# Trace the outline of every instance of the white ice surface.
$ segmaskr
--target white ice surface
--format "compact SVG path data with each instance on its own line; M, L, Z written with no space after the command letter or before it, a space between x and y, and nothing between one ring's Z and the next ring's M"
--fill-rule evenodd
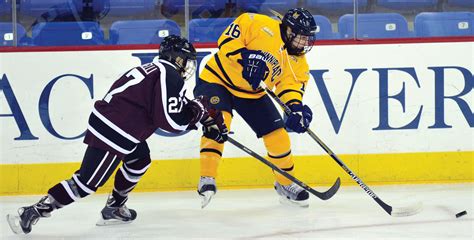
M40 219L29 235L14 235L7 224L5 214L16 212L17 208L26 205L30 205L38 200L41 196L0 197L0 239L160 239L451 239L474 239L474 184L443 184L441 185L417 185L371 186L372 190L384 201L393 206L403 206L418 202L423 202L423 210L419 214L409 217L393 217L386 214L359 186L342 187L334 197L327 201L322 201L313 196L310 200L310 207L305 209L281 205L275 192L271 189L245 190L220 190L205 209L200 209L200 199L195 191L146 193L132 193L126 206L138 211L138 218L132 224L101 227L95 226L100 211L105 203L106 195L100 194L90 196L53 213L53 217ZM456 218L455 213L465 210L469 213L461 218Z

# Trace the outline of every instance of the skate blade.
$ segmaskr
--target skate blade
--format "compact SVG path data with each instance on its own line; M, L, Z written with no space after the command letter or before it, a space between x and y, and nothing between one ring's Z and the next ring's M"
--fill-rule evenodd
M280 196L279 200L281 204L294 207L307 208L309 207L309 200L299 201L297 201L291 200L283 196Z
M201 209L205 208L208 205L212 198L215 194L213 191L206 191L206 192L199 194L201 198Z
M8 214L7 213L6 218L8 223L12 231L16 234L24 234L24 233L20 225L20 220L19 216Z
M101 215L98 221L97 220L96 226L103 226L118 225L129 224L133 222L133 220L128 221L124 221L116 219L103 219L103 218Z

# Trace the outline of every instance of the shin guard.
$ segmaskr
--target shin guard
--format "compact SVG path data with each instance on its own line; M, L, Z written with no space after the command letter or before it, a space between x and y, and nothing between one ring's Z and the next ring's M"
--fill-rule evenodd
M293 171L294 165L291 152L290 141L288 134L282 127L262 137L264 141L268 154L268 160L270 161L278 167L292 175L293 175ZM291 181L282 175L274 172L275 177L278 183L282 185L287 185L291 184Z
M213 140L207 138L203 136L201 137L200 154L200 172L201 176L206 176L215 178L217 175L217 169L221 159L224 146L224 144L220 144ZM232 120L232 116L229 112L223 111L224 122L230 131L230 125Z
M131 161L125 162L122 165L115 175L114 188L112 194L114 201L107 204L111 207L118 207L123 206L128 199L128 195L135 187L150 166L151 164L151 160L149 156L148 157L135 159Z
M79 200L77 199L83 198L95 192L97 189L96 187L85 184L80 175L76 172L71 179L65 180L57 184L48 190L48 194L50 198L54 199L55 204L55 208L60 208L73 202Z

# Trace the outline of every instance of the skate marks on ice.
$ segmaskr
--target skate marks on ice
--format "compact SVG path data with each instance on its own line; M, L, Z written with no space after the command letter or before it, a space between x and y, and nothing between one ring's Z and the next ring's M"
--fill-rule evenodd
M474 184L449 184L447 185L420 185L374 186L377 192L387 200L398 205L419 201L423 202L423 211L416 215L404 218L394 218L388 215L358 187L344 187L329 201L323 201L310 197L309 208L301 208L281 205L277 195L273 189L244 190L223 190L216 194L212 201L205 209L201 209L200 200L195 191L180 192L134 193L127 204L138 211L138 217L132 224L100 227L94 226L106 196L102 194L94 195L53 213L52 217L40 219L31 233L25 236L14 235L6 221L6 214L15 213L19 207L36 202L39 196L15 197L0 197L0 239L86 239L212 239L299 239L303 238L314 239L446 239L474 239L473 221ZM461 210L467 210L467 215L457 219L454 215Z
M417 226L421 228L425 227L429 225L443 225L447 223L452 223L460 221L467 222L474 222L474 218L465 218L467 219L457 220L452 219L448 220L418 221L414 221L399 223L364 224L360 225L346 226L339 226L324 228L319 228L294 231L283 231L272 233L245 237L237 239L246 239L279 238L288 238L295 237L293 238L312 236L319 236L321 232L334 232L331 234L335 237L342 237L337 232L342 230L345 231L365 230L373 228L389 228L395 226L403 226L404 225L412 227ZM428 239L435 239L426 235L422 233L416 234L402 234L393 235L387 234L386 236L383 232L379 231L380 235L379 236L380 238L397 239L410 239L409 235L411 235L411 238L421 239L427 238ZM466 239L471 239L472 235L465 235ZM458 239L454 233L454 239ZM350 235L347 235L343 237L350 237ZM377 235L373 237L376 239Z

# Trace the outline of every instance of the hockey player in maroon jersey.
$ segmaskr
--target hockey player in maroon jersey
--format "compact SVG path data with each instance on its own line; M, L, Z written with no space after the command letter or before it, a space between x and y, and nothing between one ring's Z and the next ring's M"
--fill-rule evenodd
M88 145L80 168L70 178L59 183L50 188L47 195L41 198L39 202L30 206L21 207L18 211L18 215L7 215L7 219L12 230L16 233L30 233L33 224L43 217L49 217L52 211L70 204L93 193L106 182L120 162L124 162L115 175L114 188L101 212L101 218L96 225L106 225L116 223L128 223L133 221L137 216L136 210L128 209L125 204L129 195L151 164L150 153L146 140L158 129L176 133L192 129L196 129L202 125L204 135L217 141L224 142L227 138L227 131L221 113L208 108L206 97L200 96L193 100L189 100L185 96L184 80L189 79L194 73L196 69L196 52L193 46L186 39L176 36L170 36L165 38L160 47L158 61L133 68L127 72L114 83L104 98L96 102L89 118L89 123L84 142Z

